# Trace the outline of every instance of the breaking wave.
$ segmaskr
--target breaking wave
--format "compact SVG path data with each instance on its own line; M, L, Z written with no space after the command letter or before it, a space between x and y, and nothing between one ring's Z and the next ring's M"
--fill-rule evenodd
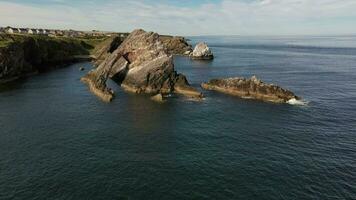
M288 101L287 102L288 104L293 105L304 106L308 105L309 102L302 100L298 100L294 98L292 99L291 99Z

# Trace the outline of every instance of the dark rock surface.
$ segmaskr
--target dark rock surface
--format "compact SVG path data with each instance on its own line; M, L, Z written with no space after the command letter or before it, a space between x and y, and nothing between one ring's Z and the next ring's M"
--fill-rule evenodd
M293 92L284 89L276 85L263 83L263 82L254 76L250 79L241 78L237 77L235 78L219 79L213 79L208 82L201 85L204 89L208 90L212 90L232 95L238 96L242 98L254 99L271 102L278 103L286 103L291 100L299 100L300 98L296 96Z
M193 52L192 47L187 41L184 37L170 36L160 36L160 39L167 50L167 53L174 55L183 55L188 56Z
M86 60L90 59L88 50L79 42L68 40L59 40L46 37L22 37L20 38L14 38L12 42L5 46L0 48L0 82L4 82L12 80L34 73L48 70L57 66L80 60ZM85 57L81 57L76 55L88 55Z
M135 30L128 36L122 44L99 65L97 69L91 71L81 79L88 84L98 97L111 95L106 86L106 81L110 78L122 86L125 90L136 93L161 94L173 93L174 92L193 97L202 97L201 93L196 90L189 85L184 75L177 73L174 68L173 60L173 56L167 53L167 51L160 39L158 33L146 32L142 30ZM102 91L102 94L98 94L98 91ZM106 98L101 98L105 100Z

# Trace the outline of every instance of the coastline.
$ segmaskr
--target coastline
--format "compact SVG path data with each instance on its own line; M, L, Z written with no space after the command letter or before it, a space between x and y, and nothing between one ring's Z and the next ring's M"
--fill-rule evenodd
M0 84L2 84L18 80L18 79L31 76L43 72L67 66L70 64L75 63L89 61L93 61L95 58L91 49L94 49L94 47L80 39L70 38L56 38L45 36L12 35L6 34L1 34L1 42L7 42L5 46L0 47Z

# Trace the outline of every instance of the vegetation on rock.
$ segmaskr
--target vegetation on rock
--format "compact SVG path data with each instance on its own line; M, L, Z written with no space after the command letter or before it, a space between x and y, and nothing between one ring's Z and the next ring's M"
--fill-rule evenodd
M26 75L30 73L38 72L47 70L59 65L67 63L90 58L90 54L94 51L96 45L103 42L104 38L95 38L91 40L86 38L51 37L38 35L18 35L0 34L0 80L3 81L12 80Z

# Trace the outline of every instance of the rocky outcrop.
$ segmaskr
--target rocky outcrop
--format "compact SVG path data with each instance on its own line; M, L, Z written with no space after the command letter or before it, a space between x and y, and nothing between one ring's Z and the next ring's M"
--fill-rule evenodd
M115 36L114 36L107 39L103 42L96 46L93 52L93 56L95 57L95 64L98 65L102 62L112 53L120 46L123 41L124 41L125 37Z
M191 58L197 60L210 60L214 59L214 56L212 52L209 47L208 47L206 43L198 43L195 47L193 51L190 55Z
M192 52L192 46L188 43L184 37L172 36L160 35L159 38L160 40L163 44L168 54L175 55L185 55L189 56ZM95 63L97 66L101 64L107 57L117 49L126 38L127 37L114 36L107 39L103 42L96 46L96 47L93 52L93 56L95 57Z
M11 40L7 46L0 47L0 82L6 82L34 73L48 70L59 65L62 65L71 62L90 59L88 55L89 53L88 49L85 48L81 42L70 40L62 40L45 37L8 36L3 36L3 39ZM86 55L88 56L76 56L78 55Z
M212 90L232 95L238 96L242 98L254 99L271 102L278 103L286 103L291 100L299 100L300 98L296 96L293 92L286 90L276 85L263 83L263 82L254 76L251 79L239 78L215 79L211 80L207 83L203 83L201 87L207 90Z
M18 78L23 75L26 74L33 72L34 70L31 65L27 62L25 61L25 57L23 47L16 45L12 45L6 48L0 48L0 83L3 82L10 81L14 79Z
M160 39L167 50L167 53L174 55L184 55L188 56L193 52L192 47L187 41L184 37L162 36L160 36Z
M122 44L99 65L96 69L89 72L86 76L82 78L82 81L88 83L92 91L95 90L95 94L100 97L110 95L109 89L107 89L106 80L110 78L122 86L125 90L136 93L161 94L165 94L174 92L193 97L200 97L202 96L200 92L190 86L184 75L177 73L174 69L173 56L168 54L157 33L150 32L146 32L142 30L135 30L128 36ZM113 99L111 98L101 98L104 99ZM99 90L101 93L97 94Z

